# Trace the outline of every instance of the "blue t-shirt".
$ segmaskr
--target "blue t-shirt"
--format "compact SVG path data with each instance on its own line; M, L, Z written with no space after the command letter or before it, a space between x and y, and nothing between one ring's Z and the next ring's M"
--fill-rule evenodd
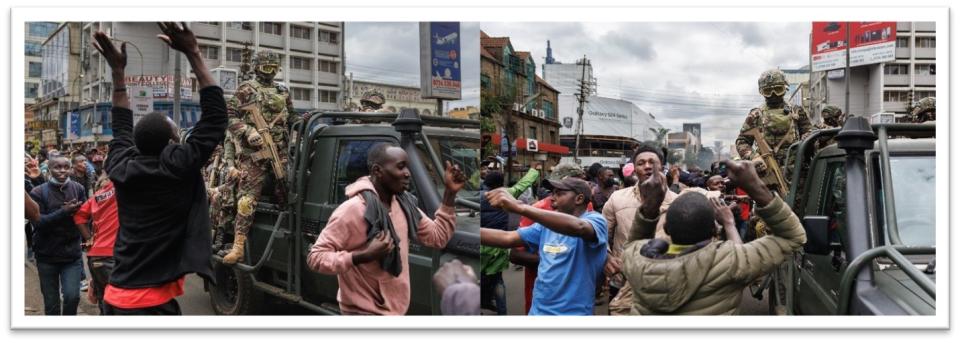
M607 223L600 213L588 210L580 218L592 224L597 238L597 242L589 242L583 239L558 233L551 230L538 223L517 230L523 240L532 247L536 247L540 257L537 279L534 286L532 304L528 315L593 315L594 299L597 280L602 272L607 254Z

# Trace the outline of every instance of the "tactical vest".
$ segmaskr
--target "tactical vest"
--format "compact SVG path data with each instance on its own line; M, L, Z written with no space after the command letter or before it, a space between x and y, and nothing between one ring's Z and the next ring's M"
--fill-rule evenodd
M287 143L287 131L286 131L288 112L286 100L289 94L284 87L276 84L264 85L254 79L245 83L254 90L249 101L253 101L260 105L260 111L267 124L270 128L274 141L280 149L286 147ZM246 123L252 127L255 127L253 120L247 117Z
M786 108L770 109L765 105L761 108L760 119L761 121L760 126L765 139L772 150L776 153L781 149L788 147L791 142L797 141L796 122L799 118L799 114L795 111L788 112Z

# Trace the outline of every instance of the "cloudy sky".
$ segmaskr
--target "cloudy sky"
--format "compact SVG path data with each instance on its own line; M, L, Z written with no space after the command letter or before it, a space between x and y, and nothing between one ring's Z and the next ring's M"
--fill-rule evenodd
M345 26L345 59L347 76L352 72L355 80L371 81L416 87L420 87L419 32L419 24L415 22L347 22ZM475 23L461 23L461 57L462 100L448 102L450 107L479 106L479 25Z
M542 64L546 55L546 41L550 39L554 58L565 63L571 63L585 55L591 60L598 86L598 95L632 101L644 110L653 113L661 124L673 131L680 131L684 122L702 122L702 136L705 146L713 146L714 140L722 140L726 148L732 144L749 109L763 103L757 91L757 79L764 70L776 67L787 69L797 68L808 64L807 46L810 24L806 22L789 23L717 22L675 23L485 23L479 25L490 36L509 36L515 50L531 52L537 64ZM542 74L542 68L538 66L537 75Z

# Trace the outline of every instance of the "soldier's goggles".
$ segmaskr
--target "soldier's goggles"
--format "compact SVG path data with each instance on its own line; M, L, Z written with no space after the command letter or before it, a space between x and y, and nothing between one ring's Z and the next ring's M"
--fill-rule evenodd
M258 70L262 73L268 73L266 74L274 73L277 71L278 67L277 65L270 64L266 64L264 65L259 65Z
M770 97L771 95L782 96L786 93L786 86L782 85L774 85L776 86L765 87L760 90L761 95L765 97Z

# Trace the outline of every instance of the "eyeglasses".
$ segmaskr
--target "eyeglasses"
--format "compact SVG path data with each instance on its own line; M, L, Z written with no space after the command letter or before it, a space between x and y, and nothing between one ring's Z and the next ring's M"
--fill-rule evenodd
M761 95L765 97L770 97L771 95L782 96L786 93L786 87L783 85L773 85L775 86L765 87L760 90Z

